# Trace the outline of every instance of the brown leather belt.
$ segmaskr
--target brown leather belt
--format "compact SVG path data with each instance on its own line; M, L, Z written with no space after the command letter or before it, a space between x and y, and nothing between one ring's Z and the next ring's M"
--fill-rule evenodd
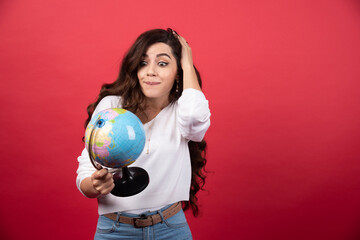
M161 214L154 214L152 215L146 216L138 218L134 218L123 216L119 216L118 222L132 225L136 228L141 228L154 225L163 221L160 215ZM162 212L164 219L167 219L173 216L181 210L182 206L181 207L181 202L177 202L172 205L168 208ZM117 217L117 213L108 213L110 214L106 214L102 215L104 216L115 221L116 221Z

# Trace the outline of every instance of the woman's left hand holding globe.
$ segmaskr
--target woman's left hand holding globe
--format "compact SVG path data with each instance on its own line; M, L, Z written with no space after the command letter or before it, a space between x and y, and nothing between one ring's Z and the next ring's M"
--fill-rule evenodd
M115 186L112 173L111 175L106 168L101 168L103 169L97 170L88 178L85 178L81 183L80 187L82 191L87 197L91 198L95 198L101 195L106 195L110 193L114 187Z

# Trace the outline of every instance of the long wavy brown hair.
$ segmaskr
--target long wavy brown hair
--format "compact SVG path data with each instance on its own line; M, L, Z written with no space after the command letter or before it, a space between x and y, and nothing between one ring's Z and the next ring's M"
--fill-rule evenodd
M150 46L156 43L161 42L170 46L173 54L176 59L178 72L177 73L177 79L179 79L178 90L176 92L176 81L169 95L169 103L171 104L178 100L183 89L183 73L180 62L181 58L181 45L178 39L173 35L173 30L169 28L168 30L158 29L148 30L139 36L123 58L118 78L112 83L103 84L98 97L96 101L90 104L87 108L88 117L85 123L85 129L89 122L94 111L99 102L105 97L109 95L117 95L121 97L122 108L126 109L134 113L139 117L145 115L146 99L141 89L137 75L138 70L143 57ZM203 139L200 143L191 141L188 143L190 154L192 170L192 175L190 191L190 197L189 201L183 202L183 210L191 208L194 216L198 216L199 210L197 203L198 199L196 195L200 189L202 190L205 183L206 175L205 165L207 161L205 157L206 155L206 143ZM194 66L200 86L202 86L201 78L199 72Z

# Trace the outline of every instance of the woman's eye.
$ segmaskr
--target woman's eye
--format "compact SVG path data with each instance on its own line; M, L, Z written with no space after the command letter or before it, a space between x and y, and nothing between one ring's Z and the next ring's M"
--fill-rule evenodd
M159 66L163 67L168 65L168 63L166 62L159 62L159 64L158 62Z
M141 67L146 65L148 63L145 61L141 61L139 65L141 66Z

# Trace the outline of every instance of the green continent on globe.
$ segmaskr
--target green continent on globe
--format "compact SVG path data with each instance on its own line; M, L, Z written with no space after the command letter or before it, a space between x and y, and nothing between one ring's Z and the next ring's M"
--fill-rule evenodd
M118 108L114 108L113 110L119 114L122 114L126 113L127 110Z

